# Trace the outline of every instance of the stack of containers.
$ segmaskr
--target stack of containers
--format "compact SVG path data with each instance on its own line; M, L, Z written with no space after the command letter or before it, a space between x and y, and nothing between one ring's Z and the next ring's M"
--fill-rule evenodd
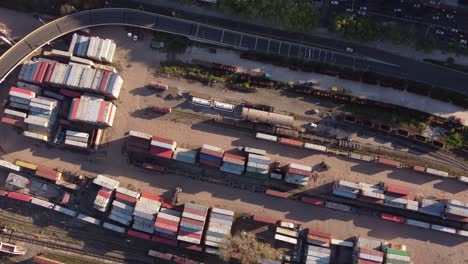
M11 87L9 92L10 106L10 107L25 110L30 110L30 108L29 104L31 100L31 99L36 97L36 93L32 91L25 89L26 88Z
M9 110L8 108L4 110L4 114L2 118L2 122L5 123L21 127L24 127L24 120L27 116L27 114L23 112L10 109Z
M417 210L420 212L426 214L437 216L441 216L444 212L445 207L444 204L441 203L436 201L426 199L422 199L420 206L421 207Z
M40 166L39 165L36 169L35 174L37 176L54 182L54 183L60 180L61 180L62 174L63 173L46 167Z
M200 153L199 162L204 165L206 165L212 167L219 168L221 167L222 159L224 154L224 150L222 148L205 144L201 147Z
M385 187L385 205L397 208L407 209L415 211L419 210L418 209L418 204L414 199L413 197L409 196L409 190L405 189L405 188L394 185L386 184Z
M197 152L195 151L183 148L178 147L174 150L173 157L171 157L175 160L191 164L195 164L196 162L196 160Z
M356 199L360 190L360 188L359 184L354 183L341 180L337 181L335 181L333 188L333 194L335 195L344 197L352 199Z
M245 162L246 158L242 156L232 154L228 153L225 153L223 159L223 164L220 169L222 171L235 174L238 175L242 175L245 169Z
M410 255L408 251L399 249L387 248L385 254L385 259L384 264L408 264L412 263Z
M38 96L40 97L35 98L31 98L29 104L30 114L24 121L27 125L27 129L23 134L28 137L44 140L49 137L51 131L57 119L59 107L58 101L54 99Z
M358 200L365 202L373 203L378 204L384 204L385 200L386 197L385 197L383 188L381 184L370 184L361 182L359 183L358 183L360 191L359 195Z
M306 250L306 263L309 264L326 264L330 263L330 259L331 251L329 248L320 247L308 244Z
M87 133L75 131L67 130L65 134L65 142L63 142L67 145L69 145L82 148L87 148L88 146L89 134Z
M176 149L177 143L173 140L155 136L153 136L151 141L150 154L159 157L164 158L171 159L174 151Z
M155 222L154 223L154 227L155 235L159 236L159 237L164 239L168 239L176 243L177 239L177 234L178 228L181 218L181 212L165 208L161 208L161 210L158 214Z
M83 90L103 94L113 99L117 99L119 97L121 89L124 80L117 74L113 72L91 68L91 66L71 62L68 65L56 62L51 62L50 71L47 72L42 81L51 85L61 88L67 88L75 90Z
M126 226L130 225L131 222L133 217L134 206L121 202L115 199L112 203L112 207L111 212L108 218L119 223Z
M111 196L113 191L113 190L102 187L98 192L96 197L94 201L94 208L104 213L106 212L110 205Z
M116 191L115 200L119 201L126 204L133 206L135 206L135 205L137 201L140 196L140 194L136 192L130 191L130 190L119 187L117 187Z
M246 171L246 176L252 177L260 179L267 179L268 177L269 170L270 166L270 157L249 153L248 156Z
M116 106L112 102L106 101L101 97L97 96L89 95L83 95L79 98L73 99L68 117L69 120L74 121L83 122L95 125L112 127L116 112Z
M98 37L88 37L79 35L75 33L72 38L69 49L69 52L77 56L90 58L95 60L108 62L112 64L113 57L115 52L116 46L115 42L109 39L101 39Z
M185 203L184 208L177 238L179 240L198 245L200 244L208 211L208 207L198 205L191 203Z
M23 64L18 79L27 82L40 84L49 80L53 70L55 66L55 62L51 61L36 61Z
M444 215L449 218L452 219L465 222L468 222L468 203L465 203L461 201L450 199L446 200L442 200L441 202L445 204L445 210Z
M108 177L106 177L102 175L97 175L97 177L93 179L93 183L99 186L103 187L107 189L112 190L116 189L119 185L120 184L119 182Z
M224 248L227 242L226 240L226 236L230 235L232 226L234 219L234 212L232 211L222 209L218 208L212 208L211 211L209 221L208 228L205 239L205 245L216 248Z
M27 178L23 176L13 173L9 173L6 180L5 185L9 190L11 190L16 191L20 189L26 189L30 183L30 180Z
M354 263L383 263L383 252L377 251L380 250L382 245L381 241L371 239L362 237L357 237L353 252L354 259Z
M305 186L307 185L312 171L312 167L298 164L294 163L290 163L287 168L286 170L285 179L286 182L295 184Z
M127 151L134 152L138 152L146 154L149 153L150 148L151 144L152 136L148 134L143 133L134 131L130 131L129 130L128 135L126 142Z
M142 193L141 196L137 202L133 213L134 217L133 229L145 232L150 234L154 233L154 223L156 215L159 211L161 206L161 198L157 196L147 193Z

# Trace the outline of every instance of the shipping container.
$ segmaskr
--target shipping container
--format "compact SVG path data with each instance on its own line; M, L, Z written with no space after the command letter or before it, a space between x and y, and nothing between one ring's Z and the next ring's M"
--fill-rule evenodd
M16 165L10 162L4 160L0 160L0 167L1 167L14 171L18 172L21 171L21 167L16 164Z
M278 141L280 144L283 144L296 147L301 147L303 146L303 142L302 141L294 140L286 138L279 138Z
M97 177L93 179L93 183L95 184L106 188L112 190L116 189L119 185L119 182L108 177L106 177L102 175L97 175Z
M32 197L28 195L23 194L14 192L9 192L8 195L8 197L13 199L25 202L31 202Z
M134 230L127 230L127 235L135 237L146 240L151 240L151 236L147 234L142 233Z
M278 197L281 198L288 199L290 195L286 192L281 192L269 189L268 188L265 192L265 194L272 196Z
M459 176L458 175L457 180L461 182L468 183L468 177L464 176Z
M324 206L324 201L317 199L312 198L303 196L301 196L300 199L300 201L306 203L311 204L317 206Z
M326 202L325 205L325 207L332 209L348 212L351 211L351 207L350 206L337 203L331 202Z
M123 234L126 231L125 228L119 226L106 222L104 222L103 225L104 228L107 229Z
M444 171L440 171L435 169L430 168L426 168L426 173L437 176L446 177L450 176L449 175L448 173Z
M285 242L295 245L297 244L297 239L295 238L293 238L286 236L278 234L275 234L274 238L276 239L274 240L279 240Z
M276 136L260 133L257 132L256 134L256 138L258 139L269 140L267 141L272 141L276 142L278 139L278 137Z
M74 217L77 215L77 212L61 206L57 205L55 205L54 208L55 211L65 214L69 216Z
M225 103L216 101L213 101L213 108L217 110L229 112L233 112L234 111L235 105Z
M77 218L85 222L90 223L96 225L100 225L101 221L98 219L85 215L80 213L81 214L78 214Z
M377 162L381 164L394 167L399 168L401 166L400 162L388 159L382 158L378 158L378 161Z
M382 213L380 214L380 218L386 220L399 223L403 223L405 222L405 218L401 217L388 214Z
M411 219L406 218L405 223L409 225L418 227L426 229L429 229L430 228L430 224L425 222Z
M403 196L408 195L410 194L409 190L405 188L399 186L386 184L385 187L386 192L390 194L388 195L399 195Z

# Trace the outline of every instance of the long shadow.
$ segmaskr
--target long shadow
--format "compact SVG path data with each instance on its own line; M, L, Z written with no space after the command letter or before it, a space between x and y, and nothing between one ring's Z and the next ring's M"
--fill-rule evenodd
M389 170L393 169L389 167L385 167L381 165L369 163L370 162L361 162L353 166L349 169L354 172L360 173L371 176L388 170Z
M439 183L434 184L434 188L450 193L455 194L468 191L467 190L467 189L468 188L459 182L453 179L445 179L445 178L441 180L443 181L437 182Z
M405 170L401 169L397 169L388 174L388 178L396 179L404 182L408 182L420 185L435 181L435 177L431 177L433 176L419 174Z

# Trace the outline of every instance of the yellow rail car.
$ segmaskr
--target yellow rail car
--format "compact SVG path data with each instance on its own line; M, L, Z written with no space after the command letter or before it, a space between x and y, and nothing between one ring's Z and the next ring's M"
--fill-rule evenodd
M36 170L38 166L34 164L27 162L19 160L17 160L16 162L15 160L15 165L29 169L36 171L34 170Z

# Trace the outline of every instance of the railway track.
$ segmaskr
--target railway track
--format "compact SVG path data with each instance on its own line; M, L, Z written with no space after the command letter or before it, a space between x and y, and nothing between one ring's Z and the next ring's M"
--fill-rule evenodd
M86 256L108 261L108 263L126 263L128 260L124 257L119 257L104 255L91 251L65 245L58 243L25 236L14 234L8 234L0 233L0 236L3 237L10 238L14 240L45 247L52 249L60 250Z

